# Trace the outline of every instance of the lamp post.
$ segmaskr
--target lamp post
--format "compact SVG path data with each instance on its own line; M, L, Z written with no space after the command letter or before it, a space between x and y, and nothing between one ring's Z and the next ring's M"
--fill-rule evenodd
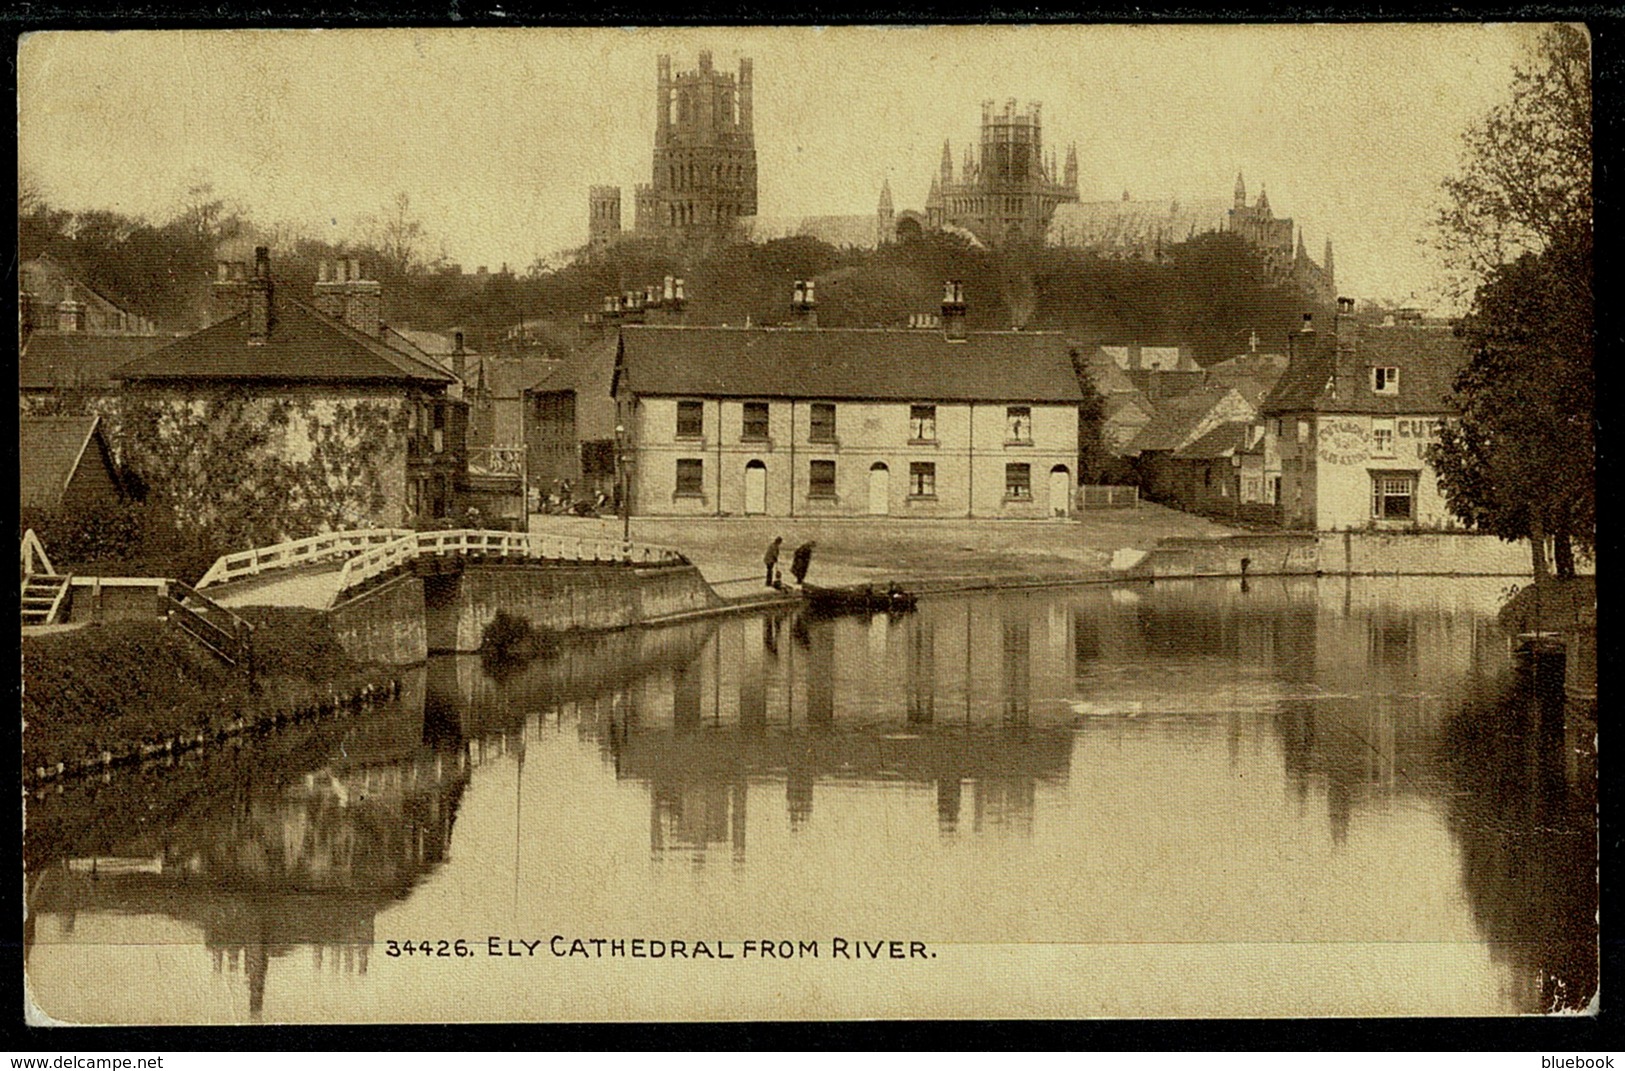
M619 502L623 525L623 545L626 553L630 556L630 522L629 493L625 435L626 429L622 424L616 424L615 430L617 478L619 487Z

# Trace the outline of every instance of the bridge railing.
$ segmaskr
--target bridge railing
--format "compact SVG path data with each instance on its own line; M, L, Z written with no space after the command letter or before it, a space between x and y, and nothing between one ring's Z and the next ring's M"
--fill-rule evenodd
M396 541L413 534L410 529L390 528L336 531L226 555L219 557L195 587L201 588L270 571L307 565L341 556L348 556L367 549Z
M348 559L341 568L331 601L335 604L348 590L390 572L419 557L469 555L551 561L612 562L653 565L687 564L687 559L675 549L653 545L555 535L519 533L499 530L453 529L408 534L389 542L375 545Z

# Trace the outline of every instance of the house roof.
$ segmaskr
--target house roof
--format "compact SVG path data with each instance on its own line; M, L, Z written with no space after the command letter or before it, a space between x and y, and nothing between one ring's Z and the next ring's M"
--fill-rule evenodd
M1159 402L1151 419L1124 448L1124 453L1133 454L1151 450L1177 450L1193 440L1200 424L1218 405L1234 392L1231 388L1221 386L1207 388Z
M1230 421L1220 424L1186 445L1174 450L1172 455L1177 458L1194 459L1211 459L1230 456L1246 450L1252 424L1244 421Z
M1454 377L1470 358L1465 346L1448 328L1430 327L1361 325L1352 346L1339 353L1332 338L1326 338L1316 351L1294 362L1276 383L1261 408L1265 412L1311 411L1333 413L1401 414L1452 412L1450 397ZM1392 394L1378 394L1371 389L1370 369L1379 366L1399 369L1399 390Z
M1113 394L1131 392L1137 389L1131 378L1116 362L1111 355L1098 346L1091 346L1087 348L1088 355L1087 364L1097 390L1103 395L1109 397Z
M20 352L19 363L20 390L43 390L74 386L112 387L110 370L149 353L172 341L173 337L132 335L100 335L76 332L64 333L35 331L29 335Z
M1105 399L1104 410L1107 419L1116 417L1126 409L1134 409L1148 417L1155 412L1155 406L1139 391L1108 394Z
M455 381L451 373L328 316L302 301L278 294L273 297L275 323L264 345L248 345L248 312L243 312L164 346L114 370L115 378L138 381L199 379L354 382L359 381L448 384Z
M1060 334L1031 332L971 332L964 341L950 341L940 332L915 329L839 329L628 326L620 331L623 384L636 394L747 397L839 398L878 400L1003 401L1077 403L1083 398L1066 342Z
M82 415L44 417L21 414L19 418L19 444L21 463L19 469L20 501L23 508L53 508L59 504L71 479L94 446L97 463L109 465L106 449L99 432L99 417Z

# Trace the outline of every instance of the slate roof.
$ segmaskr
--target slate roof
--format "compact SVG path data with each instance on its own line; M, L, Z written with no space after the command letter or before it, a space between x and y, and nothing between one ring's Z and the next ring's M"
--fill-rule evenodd
M1096 389L1103 395L1109 397L1114 394L1132 392L1137 390L1136 386L1125 370L1119 367L1112 356L1097 346L1090 346L1084 351L1088 353L1087 366L1092 376Z
M1230 421L1218 425L1192 442L1173 451L1173 457L1185 459L1212 459L1231 456L1246 450L1252 423L1243 421Z
M1156 407L1140 391L1131 391L1105 395L1104 412L1108 419L1115 417L1125 409L1132 407L1149 416L1156 412Z
M1203 419L1233 391L1223 386L1202 389L1189 394L1159 402L1151 419L1124 448L1124 453L1131 454L1159 450L1170 451L1177 450L1192 440L1196 429Z
M19 364L20 390L50 390L67 386L112 387L111 370L173 341L169 336L119 335L97 335L75 332L66 334L36 331L30 334L20 351Z
M1389 414L1449 413L1454 410L1449 398L1456 373L1470 358L1465 346L1448 328L1362 325L1352 349L1338 355L1332 338L1324 339L1316 352L1297 361L1280 377L1261 408L1265 413L1302 412ZM1370 387L1370 369L1379 365L1399 368L1399 391L1394 394L1376 394Z
M248 312L243 312L173 342L113 370L116 379L142 381L218 379L293 382L412 382L442 385L456 381L449 372L326 315L306 303L279 294L274 297L275 324L263 345L248 345Z
M19 416L19 444L21 463L19 469L20 502L22 508L53 508L59 505L70 480L84 459L95 451L95 463L111 466L98 430L99 417L91 415L52 416L46 417L23 414Z
M1060 334L1031 332L971 332L965 341L949 341L941 332L912 329L838 329L627 326L621 330L621 375L617 386L642 395L732 397L777 397L915 401L990 401L1076 404L1083 398L1066 342Z

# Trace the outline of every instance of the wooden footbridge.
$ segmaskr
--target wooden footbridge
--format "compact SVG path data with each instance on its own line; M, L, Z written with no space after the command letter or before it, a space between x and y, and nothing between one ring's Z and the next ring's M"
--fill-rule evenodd
M632 542L480 529L460 529L420 532L396 527L332 532L221 556L198 583L219 604L230 607L257 605L328 609L380 579L409 570L419 562L467 559L481 562L588 563L658 566L687 564L687 559L675 549Z

